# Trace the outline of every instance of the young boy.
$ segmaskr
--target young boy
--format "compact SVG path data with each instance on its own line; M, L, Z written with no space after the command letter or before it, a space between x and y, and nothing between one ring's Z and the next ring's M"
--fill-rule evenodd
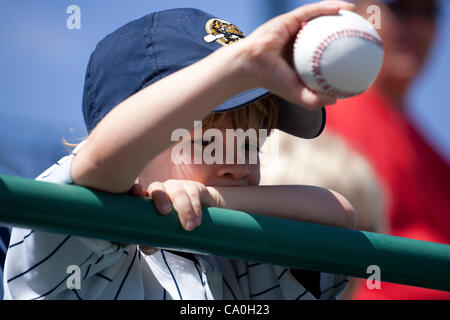
M271 129L276 127L301 137L313 138L322 132L325 119L322 105L335 102L329 97L316 95L303 87L283 55L303 22L322 14L335 14L340 9L352 9L352 5L337 1L330 1L303 7L268 22L245 39L237 27L198 10L178 9L154 13L125 25L101 41L92 55L87 70L82 110L90 136L69 155L40 176L37 180L61 183L72 183L112 193L130 193L140 196L151 196L160 213L168 214L173 206L184 229L190 231L201 224L201 206L214 206L279 217L352 228L356 225L354 209L342 196L329 190L304 186L259 186L259 163L239 162L236 155L243 146L246 161L257 148L258 141L245 140L230 160L208 164L195 162L196 150L205 151L212 143L227 158L236 147L218 136L227 136L229 129ZM270 265L104 241L14 228L6 260L4 285L6 299L311 299L336 298L346 285L346 277ZM195 137L195 129L189 130L181 142L174 145L170 136L179 128L191 128L194 120L202 120L203 129L216 129L216 141ZM74 265L81 269L81 282L78 288L69 287L66 282ZM175 148L185 143L192 146L193 153L174 152ZM299 104L309 107L311 111L300 108Z

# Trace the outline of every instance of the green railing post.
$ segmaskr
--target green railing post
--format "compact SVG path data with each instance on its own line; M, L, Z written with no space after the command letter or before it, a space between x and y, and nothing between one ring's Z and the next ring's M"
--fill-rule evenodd
M361 231L351 230L250 214L216 208L204 209L202 225L191 233L182 230L175 213L165 216L158 214L151 200L123 195L113 195L95 191L79 186L47 183L16 177L0 175L0 223L51 232L166 248L179 249L213 255L308 269L364 278L368 278L367 267L374 264L380 267L382 281L392 282L441 290L450 291L450 245L427 242Z

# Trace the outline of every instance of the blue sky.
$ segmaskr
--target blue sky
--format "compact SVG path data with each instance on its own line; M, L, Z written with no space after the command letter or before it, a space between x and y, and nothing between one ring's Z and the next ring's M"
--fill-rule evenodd
M304 1L293 1L231 0L214 2L206 0L187 1L175 0L156 1L142 0L121 1L117 0L87 0L59 1L3 0L0 14L0 114L0 172L33 177L65 153L60 144L60 138L81 138L86 135L81 109L81 102L85 71L88 59L97 42L120 26L153 11L176 7L197 7L233 23L247 34L277 12L300 5ZM446 158L450 160L450 131L448 123L450 111L447 105L447 94L450 90L448 74L450 70L450 1L444 1L443 19L435 46L423 75L414 87L410 96L410 115L428 139ZM66 26L67 15L66 8L74 4L81 8L81 30L69 30Z

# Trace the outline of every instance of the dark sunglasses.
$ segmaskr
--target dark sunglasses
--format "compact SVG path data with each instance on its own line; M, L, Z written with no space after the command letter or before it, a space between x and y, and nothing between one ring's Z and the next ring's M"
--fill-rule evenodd
M419 2L408 0L395 0L391 1L386 1L386 6L391 9L393 13L397 15L402 17L407 16L422 16L428 18L433 19L437 17L439 13L439 1L429 0L417 1Z

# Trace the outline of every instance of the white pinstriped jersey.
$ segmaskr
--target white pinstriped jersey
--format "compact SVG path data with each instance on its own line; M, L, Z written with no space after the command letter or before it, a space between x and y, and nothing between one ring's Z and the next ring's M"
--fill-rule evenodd
M0 282L3 278L3 268L7 250L8 245L10 236L10 232L8 227L0 225ZM3 298L3 286L0 286L0 300L4 299Z
M147 299L169 300L188 299L198 300L223 299L267 299L336 299L344 290L348 282L347 277L325 273L306 272L308 276L302 279L296 278L289 268L280 266L236 260L204 255L182 253L163 249L150 256L142 253L138 245L126 245L103 240L91 239L24 229L14 228L7 253L4 274L5 299ZM81 144L70 155L63 158L39 176L36 180L58 183L71 184L70 165ZM73 279L73 274L67 271L69 266L78 266L80 271L80 288L69 289L68 280Z

